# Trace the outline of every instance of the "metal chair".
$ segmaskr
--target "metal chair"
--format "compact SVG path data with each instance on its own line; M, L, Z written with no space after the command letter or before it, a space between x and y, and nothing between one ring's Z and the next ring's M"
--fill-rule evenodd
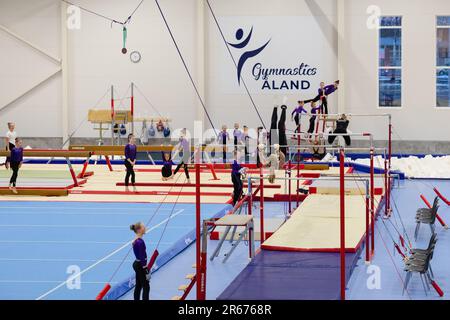
M431 260L433 256L434 247L428 256L426 256L424 260L415 259L407 261L404 269L407 273L405 279L403 291L403 295L407 288L412 276L415 273L419 273L423 287L426 295L428 294L427 292L431 289L429 284L433 282L433 278L430 272L429 268Z
M438 202L438 198L436 197L433 203L433 204L432 208L422 208L418 210L417 209L416 218L416 226L414 235L414 239L417 240L418 235L421 224L427 224L430 226L431 232L433 235L435 232L435 224L437 213L439 207Z
M437 242L437 234L435 233L434 232L430 238L429 243L426 249L417 249L415 248L410 250L410 255L407 259L407 264L411 264L412 263L417 265L418 264L424 263L428 257L429 256L431 256L431 260L433 258L434 250L435 246ZM431 265L431 261L429 264L429 269L432 277L434 277L434 274Z
M432 207L431 208L425 207L427 208L421 208L416 211L416 218L418 217L425 216L429 216L431 215L431 211L434 210L437 212L438 205L439 199L438 197L435 197L433 203Z

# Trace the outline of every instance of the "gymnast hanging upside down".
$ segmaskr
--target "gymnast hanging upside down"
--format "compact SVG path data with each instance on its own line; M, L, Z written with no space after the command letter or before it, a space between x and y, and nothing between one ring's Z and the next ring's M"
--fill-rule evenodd
M285 156L280 150L280 146L277 144L274 145L274 153L272 153L267 159L264 153L265 145L261 143L258 147L260 160L263 167L268 167L269 169L269 182L273 184L275 180L276 176L276 170L282 169L285 163Z

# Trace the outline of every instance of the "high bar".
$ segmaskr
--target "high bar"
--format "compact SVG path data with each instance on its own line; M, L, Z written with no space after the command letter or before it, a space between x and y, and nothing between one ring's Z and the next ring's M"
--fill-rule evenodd
M299 146L293 145L287 145L281 146L280 144L280 147L286 147L292 149L300 149L321 148L325 148L331 150L339 150L341 149L353 151L364 151L368 150L381 151L387 151L387 148L381 148L361 147L341 147L330 145L322 145L318 144L320 145L303 145Z

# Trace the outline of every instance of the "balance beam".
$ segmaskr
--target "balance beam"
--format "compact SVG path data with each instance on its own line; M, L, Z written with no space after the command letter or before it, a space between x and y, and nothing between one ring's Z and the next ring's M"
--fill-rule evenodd
M27 150L25 149L23 153L24 158L25 157L43 157L48 158L46 157L52 158L50 157L77 158L87 158L91 156L91 152L85 151L79 151L57 150L52 150L50 149L46 150L40 149L42 150ZM9 151L4 150L0 151L0 156L7 157L11 156L10 155L10 151Z
M0 188L0 195L4 196L8 195L9 196L45 196L49 197L64 196L68 196L69 193L67 189L63 188L19 188L21 187L17 188L18 194L14 194L12 191L7 188Z
M135 183L136 188L137 187L182 187L184 188L189 187L193 188L197 186L194 184L172 183L157 182L155 183L147 183L141 182L143 183ZM213 188L233 188L233 184L214 184L210 183L212 184L200 184L200 187ZM264 188L269 189L280 189L282 185L265 185ZM121 182L117 182L115 186L125 186L125 183ZM247 184L244 184L244 187L247 188Z
M78 151L64 150L42 149L35 149L31 150L24 150L23 155L25 157L41 157L48 158L61 157L65 158L73 181L75 186L79 186L79 184L70 160L70 158L86 158L85 166L83 170L87 167L87 163L88 163L91 156L91 152L87 151ZM10 151L2 150L0 152L0 156L6 157L10 156Z
M77 151L88 151L93 152L97 155L105 155L107 152L107 155L123 155L124 150L125 146L105 145L100 146L94 145L71 145L68 150ZM169 152L173 151L176 145L137 145L137 152ZM208 145L206 146L200 146L202 152L223 152L223 145ZM196 147L191 145L191 152L196 151Z
M68 150L75 151L84 151L90 152L96 155L109 156L113 156L118 155L116 156L124 155L124 150L125 146L101 145L103 146L91 145L71 145ZM150 146L142 146L138 145L137 148L137 152L169 152L173 150L174 146L170 145Z
M155 196L159 195L164 196L195 196L196 192L163 191L127 191L105 190L75 190L71 189L73 190L69 190L69 194L86 195L130 195L151 196ZM216 196L231 197L229 192L202 192L201 195L204 196Z
M329 170L330 167L329 164L322 163L319 163L315 164L300 164L299 167L300 170L309 170L320 171ZM296 170L298 165L296 164L292 164L291 167L292 170ZM288 166L286 163L285 167L288 168Z

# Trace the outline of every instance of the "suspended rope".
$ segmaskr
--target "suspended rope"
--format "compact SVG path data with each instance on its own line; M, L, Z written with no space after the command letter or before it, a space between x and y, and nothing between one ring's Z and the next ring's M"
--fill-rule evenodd
M87 114L84 118L74 130L69 135L67 139L63 142L62 147L63 149L65 145L70 142L71 139L87 120L88 118ZM110 93L111 89L109 88L99 100L95 103L94 108L94 109L98 107L98 106L109 93Z
M123 25L124 23L119 21L119 20L111 18L107 16L78 5L69 1L65 0L59 0L67 4L78 7L81 10L89 13L103 19L108 20L112 24L114 23Z
M131 20L133 16L141 6L143 4L144 0L141 0L139 4L138 5L129 16L125 22L125 24L131 21Z
M410 300L413 300L407 289L405 282L395 261L392 255L380 230L375 223L374 228L376 230L388 254L396 272L400 281ZM402 258L404 262L408 259L407 255L403 252L393 236L390 230L383 219L381 219L383 225L389 237L393 243L395 248ZM365 193L362 193L358 183L356 184L360 192L364 197ZM358 178L362 178L361 177L356 170L354 172ZM380 204L375 198L374 201L376 202L377 208ZM375 221L374 217L376 212L372 212L373 217L373 221ZM404 238L402 236L399 232L400 240ZM400 217L400 213L395 205L397 212ZM396 229L397 233L399 231ZM356 182L356 178L354 181ZM367 242L366 245L367 247Z
M382 222L387 232L393 243L395 248L402 257L404 259L406 259L406 255L405 253L409 250L406 248L405 237L408 239L409 243L409 249L411 249L411 242L409 241L409 236L407 233L405 228L403 229L404 233L402 234L394 224L389 220L392 226L399 236L399 240L400 244L396 241L391 231L384 220L386 219L381 219ZM356 179L354 180L361 194L366 194L361 189ZM377 208L380 206L380 202L374 198L374 202ZM360 179L362 178L357 171L354 171L354 174ZM375 221L375 206L374 208L374 212L372 212L372 220ZM401 220L401 215L396 204L395 207ZM402 251L402 247L403 249L405 251Z
M129 24L133 16L144 2L144 0L141 0L139 4L137 6L128 17L126 20L122 21L118 20L120 19L115 19L89 9L78 5L67 0L59 0L67 4L77 7L81 10L89 13L98 17L106 20L110 22L112 28L113 24L116 24L123 26L122 31L123 39L122 54L126 54L128 50L126 49L127 35L127 24Z
M210 0L206 0L207 4L210 11L217 27L220 33L228 52L237 70L238 68L238 64L232 53L228 43L226 40L225 36L216 16L214 11L209 1ZM265 130L267 130L258 108L243 77L241 77L240 80L244 86L244 87L251 102L255 111L257 114L261 123Z
M200 102L207 117L211 126L214 131L215 135L218 136L218 132L217 132L204 102L195 83L195 82L182 54L177 42L174 36L166 18L162 9L158 1L159 0L155 0L155 2L157 6L163 20L177 51L185 69L185 70L189 77L192 85Z
M97 296L95 300L102 300L111 288L111 283L117 274L132 251L132 246L127 251L125 255L118 266L114 271L110 277L107 283ZM159 254L158 250L157 250L166 229L169 221L172 219L174 208L178 201L184 187L181 187L177 197L174 205L169 216L166 220L162 234L149 261L148 266L150 266L149 272ZM159 212L162 206L166 201L171 192L182 175L181 174L175 179L175 183L171 186L169 190L160 203L145 225L147 228ZM147 230L146 234L149 233L150 230ZM132 241L128 242L132 244Z
M375 228L377 231L380 238L381 239L384 246L395 269L399 279L409 299L412 300L412 298L407 288L404 280L400 272L394 259L389 250L382 234L377 225Z
M86 115L83 119L78 125L69 135L65 141L63 141L62 145L62 149L63 148L70 142L72 138L84 124L88 119L88 115ZM94 108L95 109L101 103L108 93L110 93L110 89L108 89L102 97L95 103ZM48 160L47 164L50 164L54 159L54 157L52 157Z

